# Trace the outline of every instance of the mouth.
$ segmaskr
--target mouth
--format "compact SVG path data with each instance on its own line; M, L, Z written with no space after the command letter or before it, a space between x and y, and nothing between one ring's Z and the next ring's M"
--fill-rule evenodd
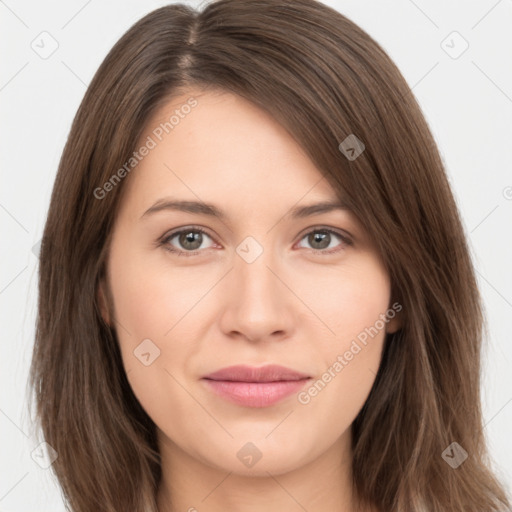
M210 390L225 399L240 406L261 408L273 405L281 401L300 390L312 378L308 375L285 367L275 365L270 365L262 367L236 366L228 367L208 375L201 379Z

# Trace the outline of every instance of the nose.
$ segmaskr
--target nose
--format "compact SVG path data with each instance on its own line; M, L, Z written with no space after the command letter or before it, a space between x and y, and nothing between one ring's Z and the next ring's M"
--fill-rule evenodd
M224 334L232 338L239 338L254 342L282 339L290 337L295 326L295 320L297 313L294 309L300 306L300 302L287 285L285 273L282 265L277 265L275 259L271 255L271 251L267 249L255 260L249 263L235 253L233 268L226 277L226 281L222 291L220 322L220 326Z

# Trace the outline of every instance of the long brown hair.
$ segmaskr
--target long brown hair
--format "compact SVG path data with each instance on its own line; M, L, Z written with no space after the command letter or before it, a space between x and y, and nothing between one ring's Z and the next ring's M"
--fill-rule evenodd
M389 271L393 294L403 307L403 327L386 338L381 364L371 393L353 424L353 486L362 503L372 503L381 511L415 512L424 511L476 512L506 510L510 502L492 470L484 438L480 394L480 356L483 326L482 307L464 231L435 142L410 88L384 50L365 32L340 13L314 0L221 0L210 3L200 13L185 5L170 5L151 12L129 29L109 52L91 82L76 115L58 169L41 246L37 327L30 378L42 434L58 455L52 466L72 511L157 511L155 494L162 474L154 424L135 398L125 375L116 336L116 326L111 328L102 320L97 299L98 284L102 278L113 224L127 176L99 200L96 193L129 159L150 116L172 97L192 86L220 89L240 95L270 113L293 136L340 196L346 201L372 237ZM339 145L352 134L366 146L361 155L353 160ZM461 453L459 445L469 456L455 469L443 454Z

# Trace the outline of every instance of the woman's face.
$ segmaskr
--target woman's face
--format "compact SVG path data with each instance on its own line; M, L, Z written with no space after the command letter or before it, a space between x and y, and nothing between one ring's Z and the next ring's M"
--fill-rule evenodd
M158 427L159 441L170 450L178 451L214 468L255 475L277 474L306 465L336 445L348 447L350 426L366 400L378 371L385 334L399 328L391 306L389 277L367 234L351 213L342 208L320 211L302 209L317 203L339 202L334 190L289 134L264 112L239 97L226 93L190 91L158 111L148 124L137 148L139 162L130 173L114 229L108 262L108 279L114 310L105 309L104 294L100 294L104 318L116 329L127 377L139 402ZM257 368L251 375L240 373L209 380L204 377L235 364ZM259 368L269 365L280 365L301 374L258 373ZM171 202L187 202L188 208L171 207Z

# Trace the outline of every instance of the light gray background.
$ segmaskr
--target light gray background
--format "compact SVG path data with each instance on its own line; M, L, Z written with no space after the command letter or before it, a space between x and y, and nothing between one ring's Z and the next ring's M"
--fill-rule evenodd
M1 160L0 219L2 258L0 269L0 293L2 337L0 423L1 440L0 511L64 511L59 489L49 470L43 469L30 457L38 442L29 435L29 421L25 411L25 388L33 341L37 291L37 246L42 233L57 166L73 118L93 74L118 38L143 15L170 2L156 1L51 0L47 2L0 0L0 38L2 46L0 85L0 156ZM512 0L451 1L401 0L390 2L352 0L325 1L361 26L382 45L396 63L415 93L439 145L469 238L488 315L489 339L484 355L483 404L485 431L498 475L512 490L512 388L510 322L512 310L512 239ZM32 44L51 48L49 36L39 36L45 30L58 42L58 49L45 60L31 48ZM452 33L456 31L470 44L467 50L455 59L464 42Z

